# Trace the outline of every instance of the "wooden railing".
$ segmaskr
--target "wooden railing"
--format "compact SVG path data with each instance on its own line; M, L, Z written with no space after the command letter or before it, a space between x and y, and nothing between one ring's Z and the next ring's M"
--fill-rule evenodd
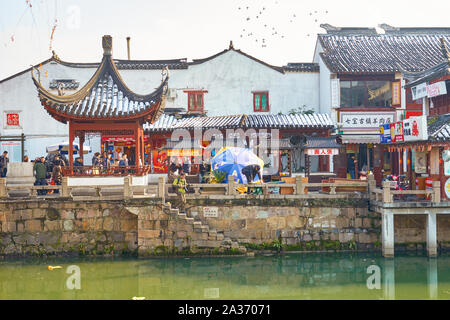
M391 190L391 182L387 181L382 183L382 188L376 188L375 180L369 178L369 196L370 200L380 203L393 203L397 201L405 202L428 201L432 202L437 203L441 202L441 186L440 181L433 181L432 190ZM415 196L414 199L410 199L409 196Z
M122 177L130 175L137 176L143 176L149 174L151 170L151 166L130 166L122 168L123 167L114 167L106 168L99 166L75 166L71 167L62 167L63 176L76 177L103 177L101 176L108 177L115 176Z
M187 197L196 197L204 195L214 195L239 196L240 192L236 189L243 187L246 187L251 189L260 188L262 189L262 195L265 196L272 194L273 189L278 188L290 189L289 193L285 194L275 193L277 194L291 196L305 196L308 194L312 196L319 194L333 195L357 192L360 193L367 193L368 183L367 181L359 181L357 180L349 182L319 183L306 183L302 181L302 177L296 177L296 184L282 183L243 184L238 184L234 181L234 177L229 177L227 184L189 184L188 188L193 189L193 193L187 193ZM172 191L172 184L165 184L165 196L174 196L177 194ZM322 190L326 188L330 190L327 192L312 192L308 190L311 188L318 188ZM347 190L341 192L339 188ZM352 187L356 191L349 191Z

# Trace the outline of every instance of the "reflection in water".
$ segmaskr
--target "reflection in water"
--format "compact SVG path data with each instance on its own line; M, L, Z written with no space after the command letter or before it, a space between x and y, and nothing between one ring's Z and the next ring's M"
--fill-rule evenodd
M387 300L395 300L395 263L394 259L390 258L388 258L384 260L384 298Z
M373 255L335 255L289 254L283 257L229 258L154 259L146 260L129 259L113 260L102 259L11 262L0 262L0 299L130 299L134 297L145 297L148 299L343 299L450 299L450 257L443 256L436 259L428 259L424 257L399 257L388 259ZM65 270L72 265L80 266L81 273L81 290L71 290L66 285L69 275ZM372 276L375 282L378 275L367 270L380 270L378 286L369 286L368 278ZM47 265L62 265L64 269L51 271L47 270Z
M430 258L428 262L427 279L428 277L429 298L434 300L439 298L438 297L438 279L437 264L437 260L434 258Z

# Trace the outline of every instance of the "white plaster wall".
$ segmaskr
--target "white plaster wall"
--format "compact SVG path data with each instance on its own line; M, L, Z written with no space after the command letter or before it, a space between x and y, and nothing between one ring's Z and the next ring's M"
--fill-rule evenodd
M175 100L167 102L166 107L174 106L187 108L187 94L182 91L192 89L209 91L205 96L205 108L209 116L243 114L253 114L253 96L252 91L269 91L270 113L288 112L290 109L305 106L316 111L326 112L326 109L319 110L319 77L319 73L281 73L249 58L235 51L231 50L211 60L197 65L192 65L187 69L170 71L169 87L177 89L178 96ZM1 122L0 133L3 137L24 134L27 138L25 145L25 154L32 159L46 154L46 146L68 140L68 126L53 119L41 105L37 95L37 91L31 79L31 71L0 83L0 113L3 122L4 111L20 111L20 121L23 128L18 130L5 129ZM51 81L57 79L74 79L80 83L79 89L95 74L96 68L92 67L75 68L52 62L42 65L41 81L44 87L48 88ZM120 70L121 75L128 86L137 93L143 94L152 92L161 83L161 70ZM94 152L99 151L99 142L94 139L91 146ZM84 157L87 165L90 161L92 154ZM76 92L67 90L66 95ZM14 148L19 153L21 148ZM320 75L320 83L322 83L322 75Z
M332 119L336 120L335 115L331 114L331 72L325 64L319 54L323 51L322 47L319 41L317 39L317 44L313 62L317 63L319 64L320 72L319 88L320 92L319 97L319 103L320 107L319 109L319 113L326 113L332 115Z
M208 116L243 114L253 114L253 91L269 91L270 112L275 114L281 112L287 113L290 109L305 106L318 112L319 100L318 86L319 82L319 73L281 73L249 58L235 51L231 50L211 60L197 65L192 65L186 70L170 70L169 88L177 88L177 98L174 103L168 102L166 108L174 105L187 109L188 99L184 90L205 90L209 92L204 96L204 103ZM131 89L139 93L148 93L158 86L161 80L161 70L120 70L123 79Z

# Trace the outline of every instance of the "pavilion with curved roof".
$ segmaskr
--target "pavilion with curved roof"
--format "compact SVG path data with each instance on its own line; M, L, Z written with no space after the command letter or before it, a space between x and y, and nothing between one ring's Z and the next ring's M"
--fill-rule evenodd
M104 52L102 61L94 74L84 87L72 95L54 94L45 89L39 81L32 75L33 81L38 91L38 95L42 105L53 118L63 123L69 123L69 176L74 174L73 168L74 164L73 157L73 141L78 136L80 144L80 154L83 154L83 144L87 133L98 133L105 135L132 136L136 143L135 154L136 174L144 174L144 132L143 127L144 123L153 123L163 114L168 86L168 72L163 73L161 84L152 92L146 95L136 94L125 84L112 58L112 36L103 36L102 43Z

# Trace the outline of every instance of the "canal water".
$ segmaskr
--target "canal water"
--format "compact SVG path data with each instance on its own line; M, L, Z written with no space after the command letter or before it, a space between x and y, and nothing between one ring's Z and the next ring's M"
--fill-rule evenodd
M53 300L66 299L123 299L144 298L149 300L170 299L194 300L201 299L374 299L450 299L450 256L441 256L435 259L417 256L399 256L394 259L386 259L374 254L287 254L283 256L259 257L190 258L142 259L60 259L0 261L0 299L49 299ZM49 266L62 267L49 270Z

